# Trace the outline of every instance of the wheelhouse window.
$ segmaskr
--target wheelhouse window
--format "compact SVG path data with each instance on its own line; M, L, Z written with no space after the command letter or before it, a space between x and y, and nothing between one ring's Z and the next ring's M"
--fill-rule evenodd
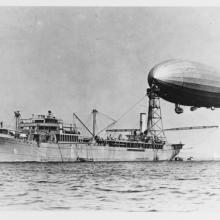
M43 120L36 120L33 122L38 123L43 123L45 121Z
M46 118L45 121L45 123L58 123L58 120L53 118Z

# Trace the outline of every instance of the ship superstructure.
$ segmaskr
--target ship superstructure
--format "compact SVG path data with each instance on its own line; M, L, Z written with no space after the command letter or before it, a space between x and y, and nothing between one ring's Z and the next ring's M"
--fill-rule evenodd
M80 138L80 133L77 129L73 124L65 125L63 121L64 120L58 119L54 116L50 110L49 110L47 115L33 115L32 118L28 119L17 119L18 121L18 128L17 130L27 137L27 139L32 141L33 140L37 142L38 144L43 143L50 142L54 143L63 142L76 142L80 141L80 142L84 139Z

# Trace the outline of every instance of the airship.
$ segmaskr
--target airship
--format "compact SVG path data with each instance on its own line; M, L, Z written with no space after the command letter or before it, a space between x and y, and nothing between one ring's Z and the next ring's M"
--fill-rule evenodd
M175 111L179 114L183 112L183 109L179 106L183 105L186 106L190 106L190 110L193 111L198 108L203 107L209 108L213 110L220 107L220 72L219 72L213 68L201 63L183 60L168 60L158 64L151 69L148 75L148 81L150 88L154 90L157 95L165 100L175 104Z

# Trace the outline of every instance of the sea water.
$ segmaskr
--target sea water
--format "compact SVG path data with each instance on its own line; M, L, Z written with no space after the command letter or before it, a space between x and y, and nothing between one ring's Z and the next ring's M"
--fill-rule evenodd
M87 163L0 163L0 210L71 210L86 211L91 210L114 211L201 211L220 211L220 162L214 161L198 161L180 162L143 162Z

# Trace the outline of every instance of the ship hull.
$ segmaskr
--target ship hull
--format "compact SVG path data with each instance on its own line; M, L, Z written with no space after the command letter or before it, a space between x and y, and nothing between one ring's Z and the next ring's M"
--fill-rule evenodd
M94 144L70 143L44 143L38 144L35 142L26 141L12 138L0 137L0 162L66 162L84 162L88 161L93 162L100 162L141 161L157 161L172 160L180 151L180 149L173 149L171 145L164 145L164 149L154 149L150 148L148 149L138 148L114 147L106 145L106 146Z

